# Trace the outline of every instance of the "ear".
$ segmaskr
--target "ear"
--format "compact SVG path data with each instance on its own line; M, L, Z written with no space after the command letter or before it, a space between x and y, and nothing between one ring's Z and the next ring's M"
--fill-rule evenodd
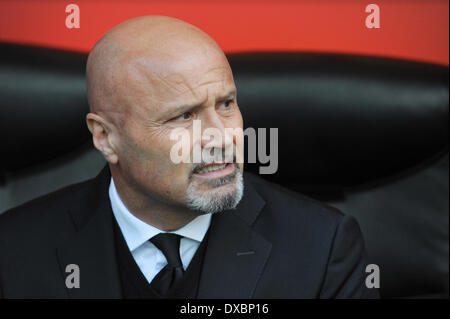
M108 128L106 120L99 115L94 113L88 113L86 117L87 126L92 135L93 139L93 143L96 148L101 152L107 161L111 164L117 164L118 160L118 157L111 142L111 133Z

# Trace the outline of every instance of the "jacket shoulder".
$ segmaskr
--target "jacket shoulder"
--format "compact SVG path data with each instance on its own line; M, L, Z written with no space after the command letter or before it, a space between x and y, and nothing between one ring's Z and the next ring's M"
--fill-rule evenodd
M10 234L27 231L29 229L42 227L48 229L48 227L55 223L73 206L86 201L86 196L89 192L89 187L93 179L70 185L50 193L34 199L8 210L0 215L0 233L8 233Z
M271 211L283 217L290 219L297 219L302 220L306 218L312 222L331 224L339 224L345 214L336 208L302 194L295 192L279 185L268 181L254 174L246 173L246 177L248 178L255 189L262 197L266 203L266 211Z

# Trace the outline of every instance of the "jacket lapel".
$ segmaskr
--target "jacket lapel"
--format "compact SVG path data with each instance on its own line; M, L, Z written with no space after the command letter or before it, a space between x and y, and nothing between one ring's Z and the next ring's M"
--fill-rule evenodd
M264 202L246 177L244 198L235 210L225 211L214 215L212 221L209 232L207 247L204 258L198 293L198 298L252 298L257 284L271 251L271 244L251 228L264 204Z
M85 203L77 207L73 207L70 212L76 227L76 232L70 239L59 246L57 250L57 254L64 282L70 273L66 273L66 266L73 263L79 267L80 281L80 288L67 288L68 295L72 298L121 298L120 285L120 281L115 253L113 230L113 216L108 194L108 190L110 175L108 167L105 167L96 179L94 179L89 190L89 197Z

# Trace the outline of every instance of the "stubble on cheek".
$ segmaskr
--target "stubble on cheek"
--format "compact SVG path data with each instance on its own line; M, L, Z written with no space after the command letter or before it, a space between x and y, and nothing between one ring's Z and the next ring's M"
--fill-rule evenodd
M176 164L171 161L170 156L170 141L163 143L164 148L148 147L142 145L138 145L131 143L126 146L124 150L127 161L127 168L132 174L133 178L137 183L142 192L146 193L150 196L156 198L160 197L166 201L178 204L184 203L185 200L189 174L186 166L187 164L182 163ZM156 143L149 142L149 146Z

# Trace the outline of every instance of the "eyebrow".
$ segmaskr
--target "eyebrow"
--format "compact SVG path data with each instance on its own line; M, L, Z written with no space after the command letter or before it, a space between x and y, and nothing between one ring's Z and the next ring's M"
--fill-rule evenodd
M200 107L206 102L206 98L205 100L199 103L181 105L181 106L176 107L176 109L166 113L166 117L167 116L174 114L182 114ZM235 98L236 96L236 91L237 90L233 89L231 91L222 96L217 99L216 103L220 103L225 101L231 98Z

